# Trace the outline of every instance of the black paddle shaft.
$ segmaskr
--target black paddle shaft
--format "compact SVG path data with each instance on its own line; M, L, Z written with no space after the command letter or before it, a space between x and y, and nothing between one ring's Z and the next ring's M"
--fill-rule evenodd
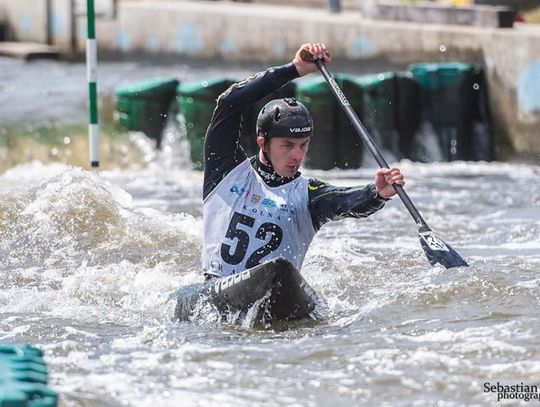
M339 87L332 75L328 70L321 59L313 60L328 83L333 94L340 102L341 106L354 128L362 139L381 168L390 168L388 164L380 152L364 126L351 106L343 92ZM401 185L393 184L394 189L415 221L418 225L421 231L427 231L431 230Z

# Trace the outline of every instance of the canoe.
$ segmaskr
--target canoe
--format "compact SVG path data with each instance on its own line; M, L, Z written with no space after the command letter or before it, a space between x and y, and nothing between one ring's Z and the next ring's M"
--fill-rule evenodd
M210 280L204 283L194 284L181 288L174 295L177 300L175 311L175 318L181 321L191 321L201 316L199 312L209 305L219 316L223 320L231 322L244 322L249 319L248 323L268 325L280 321L296 321L306 319L320 319L325 305L323 300L313 288L307 283L298 270L288 261L284 259L275 259L237 274Z

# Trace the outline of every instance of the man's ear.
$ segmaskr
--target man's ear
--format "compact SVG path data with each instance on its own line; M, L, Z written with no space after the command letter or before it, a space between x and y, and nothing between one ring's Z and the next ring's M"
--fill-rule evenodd
M265 144L265 140L263 136L261 135L259 135L256 140L257 144L259 148L263 149L264 152L266 146Z

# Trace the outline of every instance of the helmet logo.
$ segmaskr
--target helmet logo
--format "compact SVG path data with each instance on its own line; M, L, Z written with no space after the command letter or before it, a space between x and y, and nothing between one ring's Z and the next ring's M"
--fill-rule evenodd
M297 127L295 128L289 128L289 131L292 133L300 133L307 132L311 131L311 127L305 127L299 128L301 127Z

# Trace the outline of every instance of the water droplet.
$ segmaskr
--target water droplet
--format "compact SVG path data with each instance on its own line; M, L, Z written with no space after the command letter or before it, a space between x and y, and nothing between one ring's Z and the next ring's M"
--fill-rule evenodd
M473 89L475 90L479 90L480 89L480 85L478 83L474 83L473 85Z
M443 46L442 43L439 47L439 51L444 53L445 51L446 53L446 48L444 44Z
M63 143L66 145L70 144L71 140L69 136L68 138L67 136L63 138Z

